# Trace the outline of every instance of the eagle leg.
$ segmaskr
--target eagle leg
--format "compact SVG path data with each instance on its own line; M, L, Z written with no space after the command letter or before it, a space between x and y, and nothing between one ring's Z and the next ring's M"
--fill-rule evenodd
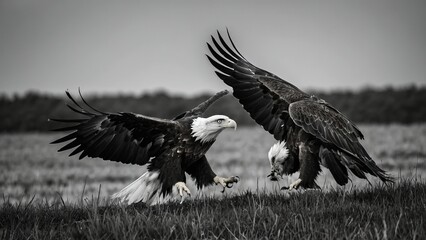
M175 185L178 190L179 195L181 196L181 200L180 204L182 204L184 200L184 192L186 192L188 196L191 196L191 194L189 189L184 182L177 182Z
M220 184L223 188L224 189L220 192L224 193L225 189L228 188L232 188L234 183L235 183L239 182L240 178L238 176L234 176L226 178L221 177L217 176L215 176L213 180L214 180L215 184Z
M305 189L312 188L319 188L315 181L318 175L321 170L319 163L318 154L318 146L315 141L305 141L302 137L300 145L298 146L299 150L299 154L300 170L299 179L292 183L293 188L290 185L289 189L296 189L300 186Z

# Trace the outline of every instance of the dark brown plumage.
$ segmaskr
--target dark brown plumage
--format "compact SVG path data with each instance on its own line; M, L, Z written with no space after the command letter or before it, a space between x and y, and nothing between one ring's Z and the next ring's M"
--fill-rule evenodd
M217 38L211 37L214 48L211 44L207 43L208 48L213 57L207 56L212 65L217 69L216 75L228 85L233 88L233 94L254 120L279 141L285 141L289 150L284 169L279 174L290 174L298 170L300 171L301 186L306 188L317 187L315 180L321 170L319 166L320 163L329 168L337 182L341 185L348 183L348 175L347 168L358 177L366 179L365 172L375 176L386 182L393 180L383 170L378 167L365 150L358 140L364 138L358 127L339 111L323 100L302 91L292 84L269 72L255 66L245 59L235 46L228 32L229 45L218 32Z

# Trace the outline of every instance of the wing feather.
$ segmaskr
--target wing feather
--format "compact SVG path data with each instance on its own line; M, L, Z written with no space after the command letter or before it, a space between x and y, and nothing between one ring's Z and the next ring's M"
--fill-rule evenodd
M77 137L77 132L74 132L70 134L56 140L52 142L51 143L53 144L65 142L73 139Z
M233 88L233 95L237 98L244 108L257 123L261 125L278 140L284 140L284 131L282 127L284 121L282 115L288 115L287 110L289 104L294 99L301 99L309 96L295 87L271 73L257 67L247 61L237 49L234 44L228 33L228 38L231 44L228 44L218 31L217 38L212 36L212 41L215 48L207 42L207 46L213 57L206 55L211 64L217 69L216 74L221 79L228 85ZM287 96L287 92L281 91L284 87L291 90L291 96Z
M67 107L71 109L73 111L80 114L88 116L94 116L94 114L84 111L80 110L78 110L72 106L68 104L67 103Z
M67 95L74 105L67 104L71 110L86 117L83 119L49 119L64 124L70 124L69 126L61 127L54 131L72 131L72 132L52 142L52 144L67 143L58 150L63 151L73 149L70 156L80 153L79 158L90 157L99 157L106 160L142 165L147 163L151 157L155 157L169 147L174 141L179 129L178 123L174 121L156 118L130 113L105 113L90 106L86 100L80 95L84 104L95 112L90 112L83 108L67 91Z
M64 151L75 147L79 145L80 144L79 141L78 142L75 138L73 141L64 146L57 151L59 152Z
M237 59L241 60L242 58L242 55L240 54L241 56L240 56L233 51L224 40L220 34L218 30L217 32L218 36L221 43L229 53ZM231 41L231 43L236 51L236 52L240 53L236 49L232 42L231 38L229 36L229 38Z
M69 155L70 156L76 155L77 154L83 151L84 149L85 148L81 145L79 146L72 151Z
M371 158L359 142L356 132L356 127L342 115L330 110L327 106L317 101L308 99L295 102L290 104L289 109L289 114L293 121L305 131L316 137L325 143L334 145L345 151L362 159L366 160Z
M211 36L212 41L214 45L218 50L225 58L230 60L229 63L238 61L239 58L235 58L228 53L229 52L224 51L213 36ZM210 52L213 54L214 51L212 47L208 44ZM234 67L231 64L230 68ZM217 53L216 55L218 55Z

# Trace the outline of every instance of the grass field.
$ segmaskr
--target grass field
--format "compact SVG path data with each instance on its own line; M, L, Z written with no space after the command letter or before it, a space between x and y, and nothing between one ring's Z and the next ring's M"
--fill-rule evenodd
M93 239L108 238L138 239L143 238L167 239L172 238L235 238L242 239L287 237L308 239L331 238L385 239L416 238L425 238L426 185L423 179L426 175L426 125L398 126L369 125L360 127L367 139L362 143L378 165L387 170L398 179L394 186L384 186L370 177L373 186L369 186L365 181L355 180L343 187L338 187L325 168L318 181L323 191L288 192L277 190L284 185L288 185L288 178L274 184L265 178L270 171L266 155L274 140L260 128L239 128L237 132L229 131L223 132L207 156L216 173L223 176L238 175L242 180L224 194L220 193L221 188L213 186L198 193L181 205L175 203L151 207L140 205L124 208L109 202L109 195L119 190L138 177L146 170L142 167L122 164L96 159L79 160L67 157L68 153L57 153L58 146L47 144L60 135L48 134L0 134L0 194L4 195L0 203L0 236L13 239L26 238L43 239L64 237ZM193 184L188 184L193 194L197 192Z
M248 192L224 199L208 198L185 202L181 204L175 203L147 207L142 204L124 207L108 203L101 204L95 199L79 203L69 204L59 201L55 204L41 203L3 204L0 208L0 237L4 239L423 239L426 235L426 205L424 199L426 195L426 184L411 180L404 180L390 186L379 185L349 192L341 190L331 190L325 193L318 191L295 192L288 195L280 193Z

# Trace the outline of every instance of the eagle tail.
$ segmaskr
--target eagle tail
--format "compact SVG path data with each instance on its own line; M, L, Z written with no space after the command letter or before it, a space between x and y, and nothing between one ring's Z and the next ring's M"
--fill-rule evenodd
M392 182L395 180L384 171L384 170L377 166L375 162L371 159L361 159L348 153L337 150L331 150L335 158L339 160L342 166L346 166L354 175L360 178L368 181L367 177L364 173L368 173L379 178L384 182Z
M112 195L112 198L119 200L119 202L129 205L134 203L143 202L149 205L153 205L161 202L165 200L164 197L160 197L161 187L162 186L159 177L159 171L148 171L141 176L136 180L130 184L120 191Z

